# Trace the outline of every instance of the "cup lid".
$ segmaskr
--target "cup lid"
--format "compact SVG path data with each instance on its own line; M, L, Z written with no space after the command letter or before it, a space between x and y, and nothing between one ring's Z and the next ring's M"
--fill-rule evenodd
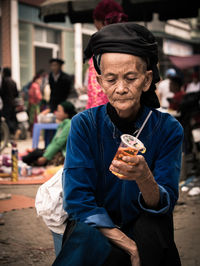
M135 149L140 150L144 150L145 148L143 144L140 140L133 136L128 134L123 134L121 137L122 142L128 146Z

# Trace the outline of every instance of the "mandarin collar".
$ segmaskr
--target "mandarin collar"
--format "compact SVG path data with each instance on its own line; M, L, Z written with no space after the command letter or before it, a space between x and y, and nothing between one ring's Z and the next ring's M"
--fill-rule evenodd
M105 119L104 119L108 127L113 134L113 138L121 138L119 137L123 134L122 133L115 125L111 120L107 112L107 105L108 104L104 105L105 117ZM133 133L137 133L151 109L151 108L148 107L144 105L143 104L142 109L136 120L134 122L136 131Z

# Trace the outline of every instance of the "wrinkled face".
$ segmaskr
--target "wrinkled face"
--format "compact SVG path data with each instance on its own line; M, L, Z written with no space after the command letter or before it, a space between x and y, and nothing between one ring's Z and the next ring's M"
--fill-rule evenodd
M55 111L56 119L59 119L57 120L62 121L67 118L68 118L68 114L64 112L64 110L62 106L63 105L58 105L57 108L56 113Z
M133 55L116 53L106 53L102 55L100 67L101 71L101 75L97 76L97 79L112 106L116 109L117 112L120 117L125 118L131 117L133 113L135 113L139 110L140 106L140 98L143 91L147 91L151 85L152 79L152 70L146 71L146 64L142 58Z

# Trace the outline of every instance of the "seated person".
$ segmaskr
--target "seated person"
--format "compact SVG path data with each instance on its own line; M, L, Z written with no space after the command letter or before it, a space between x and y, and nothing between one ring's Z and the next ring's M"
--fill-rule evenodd
M92 108L80 113L73 118L67 144L67 155L64 166L63 175L63 205L68 214L69 218L63 238L63 246L53 265L54 266L69 265L80 266L94 265L135 266L160 266L181 265L173 234L173 209L178 198L179 180L181 165L181 151L183 136L183 129L177 120L168 113L162 113L155 109L159 107L159 102L155 92L155 84L160 80L157 66L158 60L158 47L154 35L144 27L131 22L107 25L92 36L85 52L85 57L89 58L93 55L94 65L98 73L97 79L109 101L107 104ZM122 156L121 161L113 160L120 143L121 134L128 134L136 136L137 132L143 128L139 136L146 149L146 153L133 156ZM113 172L117 173L120 177L116 176ZM148 122L143 126L148 117Z
M51 164L58 165L63 163L66 151L66 144L70 129L71 121L71 119L76 113L74 105L70 102L64 101L58 105L57 110L55 113L56 117L56 119L60 121L61 122L58 127L55 135L45 150L43 149L36 149L31 152L27 155L23 157L22 158L23 162L40 166L48 164Z

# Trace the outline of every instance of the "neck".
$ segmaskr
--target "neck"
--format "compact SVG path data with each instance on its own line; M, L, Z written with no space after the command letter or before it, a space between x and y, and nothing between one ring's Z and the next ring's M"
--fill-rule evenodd
M140 103L138 106L134 106L133 108L123 111L116 108L115 109L117 113L120 118L125 119L128 121L130 121L135 120L137 116L140 109Z
M53 76L54 74L55 76L59 74L61 71L60 70L56 72L53 72Z

